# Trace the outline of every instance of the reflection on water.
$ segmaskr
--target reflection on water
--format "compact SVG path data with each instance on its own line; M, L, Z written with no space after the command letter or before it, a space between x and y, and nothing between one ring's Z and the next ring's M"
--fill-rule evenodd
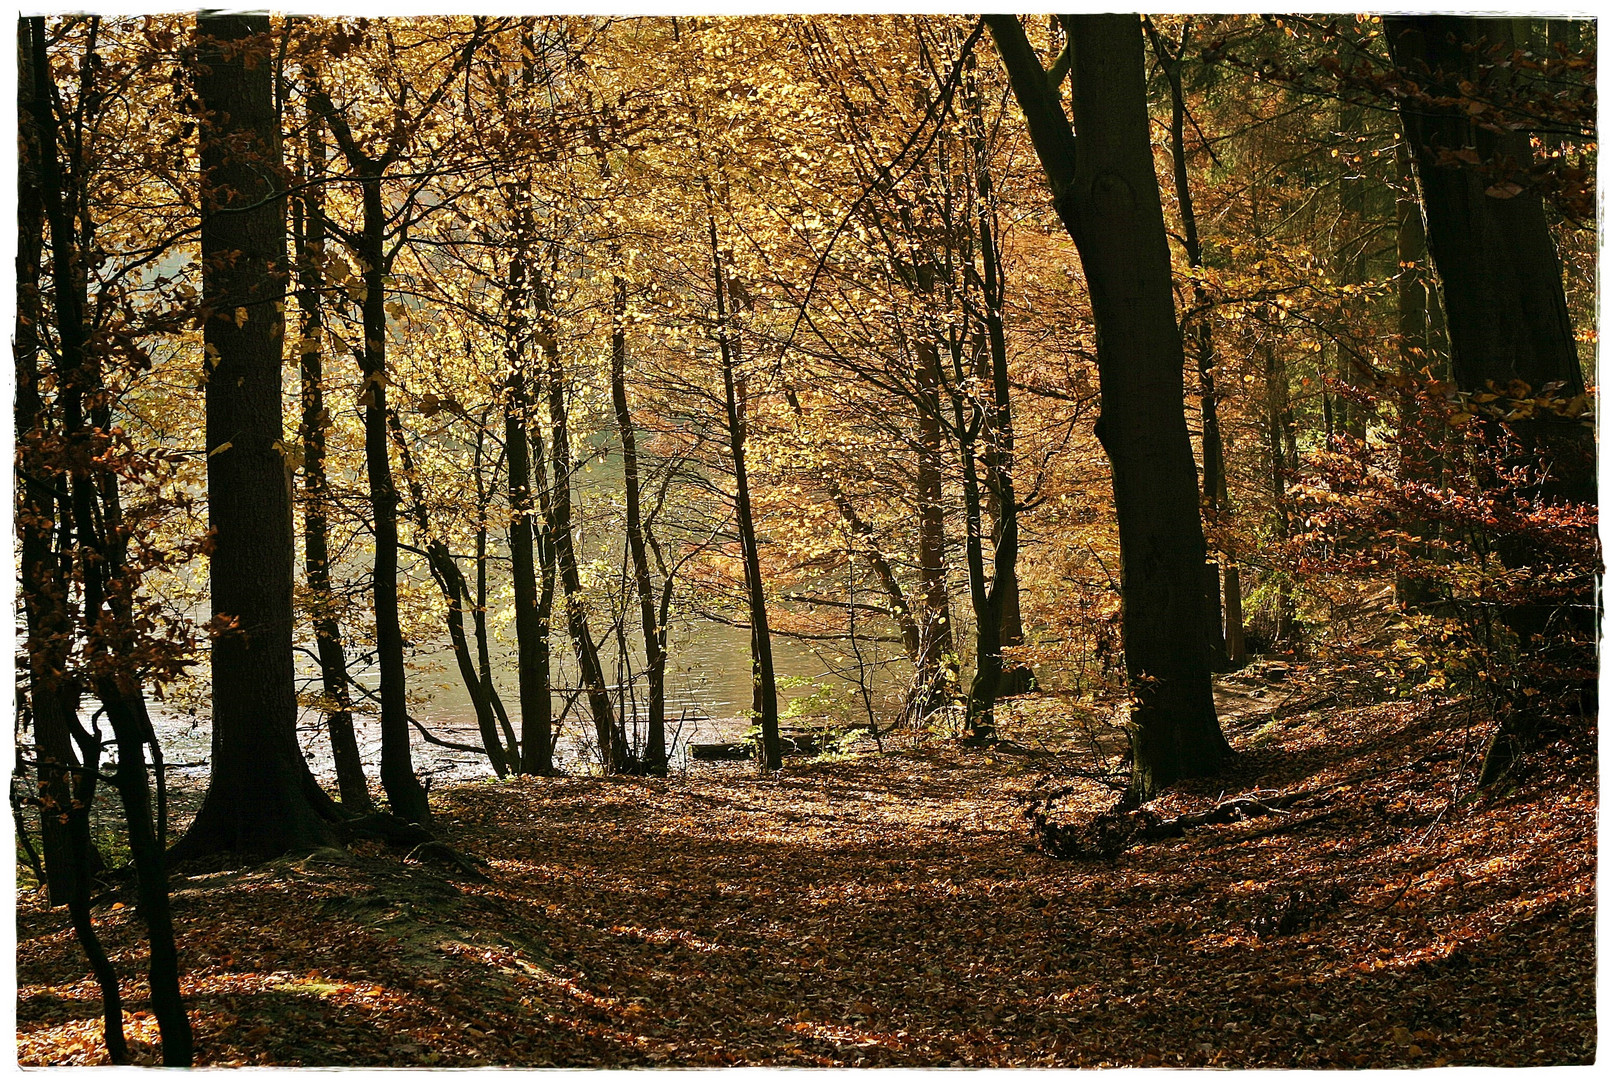
M675 768L684 764L690 743L740 739L751 723L752 686L748 630L705 621L677 628L670 650L666 710L670 756ZM775 636L772 646L780 682L780 712L785 713L792 701L803 718L841 712L840 720L867 722L854 674L855 664L834 642L806 643ZM417 649L409 662L410 713L436 736L451 742L478 745L480 738L475 715L450 648ZM205 775L210 744L210 725L191 717L162 712L154 703L153 718L166 760L183 774ZM554 716L565 714L556 751L557 765L568 771L587 771L595 759L587 701L576 699L567 712L569 694L554 694ZM427 743L411 730L415 765L422 774L455 779L492 775L484 756ZM908 677L905 660L889 653L890 646L862 645L876 712L898 700ZM624 673L614 639L600 645L608 679L630 686L628 706L638 716L629 740L644 741L644 687L641 652L632 651ZM298 732L307 759L318 776L333 776L328 739L319 715L305 710ZM379 768L380 726L373 715L361 714L354 718L361 754L372 778ZM504 664L495 659L494 682L518 733L520 724L517 678L512 657ZM553 639L556 685L576 685L567 639L557 634ZM308 657L299 653L299 677L317 686L317 669ZM374 690L379 672L354 666L354 677Z

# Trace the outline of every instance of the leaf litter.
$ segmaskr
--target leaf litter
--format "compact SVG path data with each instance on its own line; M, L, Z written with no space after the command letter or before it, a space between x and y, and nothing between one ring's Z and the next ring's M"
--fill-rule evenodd
M1224 708L1239 757L1225 776L1182 785L1148 807L1156 816L1198 819L1227 800L1326 790L1324 808L1202 825L1092 861L1054 860L1039 850L1020 809L1066 752L1051 705L1019 709L1007 732L1058 752L1056 757L917 740L900 750L798 764L769 779L742 764L716 765L669 780L585 777L464 784L442 793L435 807L442 840L486 864L486 880L373 843L188 879L176 876L173 907L200 1065L355 1066L968 1066L1407 1067L1589 1064L1595 1058L1595 731L1583 732L1534 756L1503 791L1473 794L1475 739L1457 710L1393 702L1343 706L1318 688L1325 676L1294 672L1318 708ZM60 915L31 892L19 897L18 1050L20 1064L104 1064L96 988ZM121 973L136 1060L158 1062L132 897L107 897L95 917ZM1115 798L1101 783L1069 777L1053 812L1071 821L1096 818Z

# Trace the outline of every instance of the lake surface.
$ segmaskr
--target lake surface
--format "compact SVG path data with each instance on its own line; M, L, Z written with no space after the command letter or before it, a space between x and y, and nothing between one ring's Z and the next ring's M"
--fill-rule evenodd
M703 621L675 628L667 676L668 753L674 770L685 766L690 743L741 739L751 724L752 687L749 630ZM781 715L793 711L802 718L826 716L839 723L867 723L856 677L834 674L828 669L855 667L838 642L807 643L775 636L773 643ZM481 743L475 715L450 648L416 649L408 661L412 716L441 739L475 745ZM152 702L152 717L166 760L180 776L205 777L210 751L211 727L206 719L175 714ZM429 744L411 729L414 764L421 774L448 780L494 775L484 755ZM565 713L556 752L557 765L570 773L597 769L588 703L581 698ZM883 718L899 704L908 676L905 658L876 667L876 660L892 660L891 646L862 644L875 711ZM321 778L334 779L328 736L319 714L305 709L299 724L299 738L312 770ZM517 675L512 658L494 656L494 681L518 734L520 727ZM361 712L354 717L361 755L372 781L379 771L380 725L374 716ZM553 681L558 685L577 685L569 638L560 632L551 637L557 669ZM636 744L644 741L644 680L640 677L633 689L637 716L628 737ZM621 681L615 639L600 646L608 680ZM317 668L308 656L298 653L299 678L316 687ZM372 689L377 685L378 671L354 666L353 677ZM561 717L570 695L553 695L553 714ZM642 657L636 650L629 659L634 677L640 672Z

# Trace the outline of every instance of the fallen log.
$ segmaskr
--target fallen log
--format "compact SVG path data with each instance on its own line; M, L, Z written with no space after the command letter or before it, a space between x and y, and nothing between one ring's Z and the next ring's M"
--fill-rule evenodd
M1181 837L1190 829L1237 822L1320 804L1327 797L1318 791L1304 791L1269 797L1250 796L1228 799L1207 810L1165 818L1148 808L1122 809L1122 802L1080 824L1053 821L1055 802L1073 792L1072 788L1062 788L1027 800L1023 815L1030 824L1039 848L1056 858L1079 860L1105 859L1114 862L1124 851L1148 841Z

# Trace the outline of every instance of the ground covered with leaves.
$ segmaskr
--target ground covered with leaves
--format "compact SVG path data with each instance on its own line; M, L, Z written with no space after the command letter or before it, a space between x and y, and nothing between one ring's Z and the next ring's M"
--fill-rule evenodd
M1277 1067L1588 1064L1595 1058L1595 734L1584 730L1532 757L1499 791L1471 793L1481 730L1459 706L1341 703L1297 669L1272 688L1225 680L1219 695L1239 758L1226 776L1181 788L1149 808L1162 817L1203 811L1239 794L1275 802L1284 793L1313 792L1283 812L1199 827L1092 861L1059 861L1038 850L1022 813L1023 799L1051 783L1074 788L1053 813L1076 823L1114 802L1108 787L1070 772L1079 759L1051 738L1053 717L1024 715L1010 745L979 751L939 742L803 764L767 779L740 763L668 780L580 778L469 784L435 799L442 839L486 865L485 879L449 862L411 861L378 844L175 880L174 906L200 1064L339 1066L1147 1066ZM23 1065L104 1063L97 992L62 916L24 892L18 928L18 1054ZM96 915L122 971L131 977L143 960L131 897L108 897ZM135 1053L154 1063L156 1032L141 980L124 982Z

